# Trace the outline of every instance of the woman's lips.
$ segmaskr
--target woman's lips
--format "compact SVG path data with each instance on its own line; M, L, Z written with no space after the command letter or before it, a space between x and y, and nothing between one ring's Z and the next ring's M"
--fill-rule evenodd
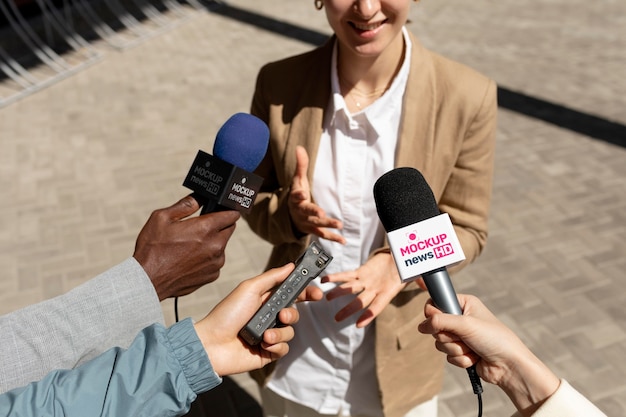
M363 23L357 23L353 22L353 24L357 29L366 31L367 30L373 30L380 26L383 23L381 22L371 23L367 24Z
M370 32L374 32L381 28L385 22L386 21L379 21L381 22L367 23L350 22L350 25L359 32L362 33Z

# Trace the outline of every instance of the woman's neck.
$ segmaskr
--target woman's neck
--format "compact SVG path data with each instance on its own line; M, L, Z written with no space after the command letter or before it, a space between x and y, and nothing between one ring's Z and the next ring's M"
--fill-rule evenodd
M402 34L399 34L399 41L391 44L377 56L365 56L357 54L339 44L337 54L337 71L341 93L346 100L349 109L353 112L359 111L371 104L389 88L403 63L405 46Z

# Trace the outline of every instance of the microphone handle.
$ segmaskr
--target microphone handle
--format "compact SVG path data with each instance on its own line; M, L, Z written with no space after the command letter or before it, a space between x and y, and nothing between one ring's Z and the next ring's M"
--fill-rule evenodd
M450 278L445 267L443 267L423 274L422 275L426 286L435 306L444 312L449 314L462 315L463 313L461 308Z
M214 199L206 199L194 193L193 196L201 207L200 215L204 215L210 213L231 210L238 210L233 208L232 208L221 205Z
M215 200L211 200L209 199L210 200L205 200L202 205L200 215L202 215L216 211L217 206L217 202Z
M200 215L203 215L217 211L220 211L216 200L204 198L203 196L196 192L191 195L198 203L201 207Z
M422 274L422 277L435 306L444 312L449 314L462 315L463 313L461 308L450 278L446 268L444 267ZM475 365L466 369L471 383L474 394L480 395L483 391L480 379L477 373Z

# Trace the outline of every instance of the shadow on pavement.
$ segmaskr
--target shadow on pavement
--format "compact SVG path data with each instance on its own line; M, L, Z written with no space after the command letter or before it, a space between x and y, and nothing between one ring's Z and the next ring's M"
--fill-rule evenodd
M246 391L230 378L224 376L222 384L215 388L199 396L192 405L187 417L262 417L262 409L260 404Z
M511 90L505 87L498 86L498 97L499 107L522 114L529 117L541 120L592 138L626 148L626 125L615 122L601 117L586 113L555 103ZM266 16L217 1L204 0L203 4L212 13L260 28L264 30L316 46L321 44L327 39L329 35Z

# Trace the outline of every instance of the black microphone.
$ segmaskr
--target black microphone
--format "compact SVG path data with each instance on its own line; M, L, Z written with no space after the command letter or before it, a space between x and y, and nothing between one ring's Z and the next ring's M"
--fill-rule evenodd
M213 149L213 155L199 150L182 185L194 191L193 196L202 207L201 214L231 209L246 213L250 210L264 179L253 173L265 156L269 140L269 129L263 121L252 115L245 113L236 113L227 120L217 133Z
M448 215L440 212L432 190L420 172L413 168L404 167L394 169L382 175L376 182L373 189L375 202L378 215L386 231L393 257L403 282L417 279L421 275L435 306L445 313L462 315L462 310L448 273L446 267L465 259ZM475 394L482 394L482 386L474 366L467 369Z

